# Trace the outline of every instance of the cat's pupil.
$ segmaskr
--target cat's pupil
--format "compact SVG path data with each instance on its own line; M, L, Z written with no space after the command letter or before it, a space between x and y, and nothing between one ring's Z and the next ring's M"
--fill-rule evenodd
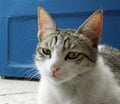
M51 55L51 51L49 49L43 48L42 49L42 53L47 56L50 56Z
M73 60L79 57L80 53L76 52L69 52L66 57L65 60L70 59L68 60Z

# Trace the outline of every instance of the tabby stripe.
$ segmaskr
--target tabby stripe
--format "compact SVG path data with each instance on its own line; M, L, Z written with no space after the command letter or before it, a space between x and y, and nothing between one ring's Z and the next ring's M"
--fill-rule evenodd
M64 47L65 47L66 42L70 39L68 38L64 40L63 48Z
M41 49L39 48L36 50L38 51L40 55L44 57L44 56L39 50Z
M53 37L53 40L49 43L49 47L50 47L54 46L57 42L57 36Z
M81 62L82 58L83 59L85 58L83 57L80 58L75 61L77 62Z
M56 44L58 39L56 35L55 38L55 44Z
M39 51L40 56L44 57L44 55Z
M88 55L81 53L79 54L81 54L86 57L86 58L92 62L96 63L95 62L95 60L91 59Z
M95 60L94 60L85 54L83 54L86 58L92 62L96 63L95 62Z

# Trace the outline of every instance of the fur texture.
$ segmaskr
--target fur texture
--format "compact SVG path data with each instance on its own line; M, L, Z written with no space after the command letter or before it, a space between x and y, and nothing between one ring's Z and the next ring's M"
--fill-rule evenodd
M41 82L40 80L38 103L41 104L120 104L120 89L114 78L113 74L111 71L112 69L117 70L119 70L120 66L114 67L115 66L110 66L112 62L109 62L107 56L105 56L105 52L107 51L114 50L114 54L118 53L120 52L115 50L117 49L110 48L106 46L99 46L98 48L98 43L99 43L102 25L102 10L99 10L92 14L78 29L79 30L63 30L56 28L56 24L55 23L51 17L43 8L39 7L38 12L38 38L40 41L37 46L36 51L35 59L35 63L41 75ZM110 55L109 53L108 56Z

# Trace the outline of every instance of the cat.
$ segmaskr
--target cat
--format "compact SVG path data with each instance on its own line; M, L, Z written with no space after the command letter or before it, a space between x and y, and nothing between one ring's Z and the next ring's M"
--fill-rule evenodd
M118 83L120 84L120 50L116 49L112 47L103 45L99 45L98 47L99 51L99 53L104 59L104 63L109 66L111 71L113 72L117 82Z
M114 75L111 71L113 67L115 67L111 65L115 63L111 61L107 58L112 56L110 52L111 51L113 51L113 57L115 56L117 51L119 58L120 56L120 51L116 49L103 45L97 45L99 44L102 27L103 17L103 12L102 10L98 10L93 13L77 30L73 30L69 29L64 30L57 28L56 24L50 15L43 8L39 6L38 9L38 36L39 42L36 49L35 62L36 66L39 71L41 75L41 78L39 87L39 91L38 104L120 104L120 88L118 84L115 79ZM118 71L120 68L119 61L117 66L116 64L117 69L113 69Z

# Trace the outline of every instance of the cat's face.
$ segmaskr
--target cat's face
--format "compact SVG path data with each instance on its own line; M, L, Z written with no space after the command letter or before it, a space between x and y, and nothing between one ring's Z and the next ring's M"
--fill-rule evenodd
M83 24L77 31L69 30L61 30L57 29L55 24L53 20L50 16L44 9L39 7L38 16L38 26L39 28L38 35L40 42L37 46L36 53L35 62L37 67L40 72L42 78L44 78L53 83L58 84L66 82L73 79L75 77L80 74L86 73L87 72L91 70L94 66L96 62L97 58L97 47L100 35L102 24L102 11L98 11L96 12L86 21Z

